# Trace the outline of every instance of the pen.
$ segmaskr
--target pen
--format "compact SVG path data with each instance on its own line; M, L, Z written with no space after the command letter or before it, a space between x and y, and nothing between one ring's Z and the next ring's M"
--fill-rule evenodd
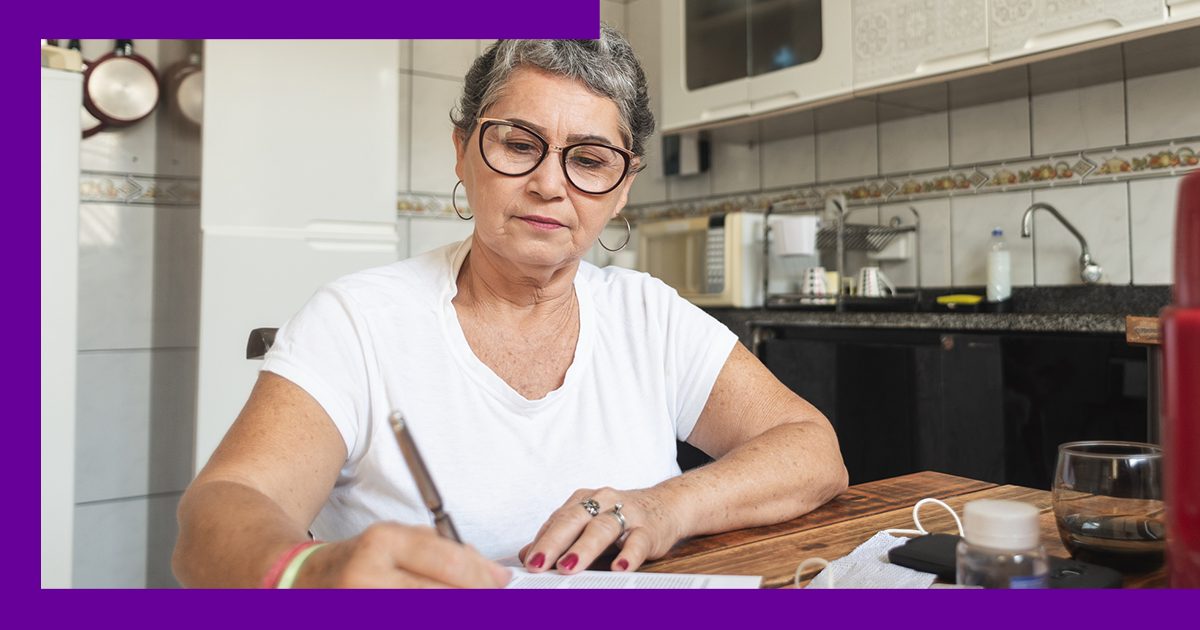
M460 539L449 515L444 511L442 501L430 474L422 459L402 414L398 411L393 411L388 417L398 444L408 467L415 481L423 501L434 517L435 528L442 537L461 543Z

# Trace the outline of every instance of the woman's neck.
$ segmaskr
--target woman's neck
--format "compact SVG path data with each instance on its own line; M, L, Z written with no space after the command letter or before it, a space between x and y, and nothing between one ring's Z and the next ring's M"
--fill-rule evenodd
M462 264L457 279L458 293L453 301L458 306L465 306L476 310L499 311L511 314L549 314L557 311L573 312L575 303L574 278L578 268L578 261L561 267L543 267L529 268L517 266L495 254L475 241Z

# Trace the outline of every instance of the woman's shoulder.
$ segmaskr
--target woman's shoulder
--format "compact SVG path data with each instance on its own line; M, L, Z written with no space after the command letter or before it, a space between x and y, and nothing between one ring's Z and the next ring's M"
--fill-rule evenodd
M592 288L593 294L601 298L607 298L628 305L644 307L654 302L678 298L678 293L665 283L645 272L614 266L600 268L585 262L580 264L580 273Z
M411 305L425 301L435 301L448 284L452 268L452 258L460 243L454 243L410 258L344 275L325 285L323 289L349 298L364 308L378 308L400 304Z

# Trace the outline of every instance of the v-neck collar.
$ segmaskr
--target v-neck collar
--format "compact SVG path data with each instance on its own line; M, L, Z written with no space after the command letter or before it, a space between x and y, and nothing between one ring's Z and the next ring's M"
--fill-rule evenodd
M541 410L550 406L578 387L589 365L593 346L594 322L594 305L578 268L573 283L579 310L579 332L572 362L566 373L562 384L540 399L529 400L515 390L476 355L467 340L452 301L458 292L457 278L462 265L471 248L472 238L468 236L453 253L440 300L443 311L443 330L451 352L464 371L480 386L494 396L514 409L529 412Z

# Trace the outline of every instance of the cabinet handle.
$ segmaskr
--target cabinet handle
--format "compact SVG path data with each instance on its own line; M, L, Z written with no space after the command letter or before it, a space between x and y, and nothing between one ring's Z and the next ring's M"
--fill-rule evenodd
M751 111L765 111L778 108L801 101L802 96L798 91L790 90L785 92L758 99L751 101Z
M752 105L748 102L743 102L704 110L700 116L700 120L719 120L749 114Z
M1063 46L1084 40L1097 39L1110 32L1120 29L1123 25L1113 17L1046 33L1034 35L1026 40L1023 49L1052 48Z
M978 65L987 65L989 52L987 48L981 49L922 61L914 68L914 74L921 75L940 73Z

